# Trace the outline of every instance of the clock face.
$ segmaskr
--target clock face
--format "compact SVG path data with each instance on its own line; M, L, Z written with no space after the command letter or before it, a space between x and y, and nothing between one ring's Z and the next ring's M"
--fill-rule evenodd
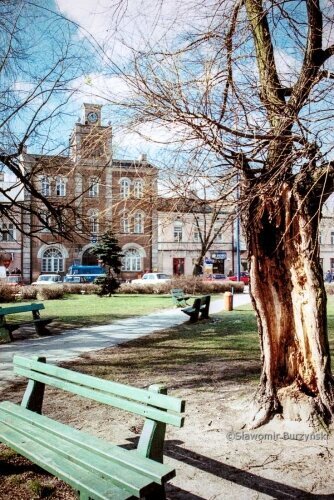
M94 123L98 121L98 116L96 112L89 112L87 115L87 119L90 123Z

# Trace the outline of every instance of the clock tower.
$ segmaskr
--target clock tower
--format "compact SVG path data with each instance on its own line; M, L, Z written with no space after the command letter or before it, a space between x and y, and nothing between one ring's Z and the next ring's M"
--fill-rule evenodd
M70 155L74 161L82 160L98 162L100 157L101 162L105 164L106 158L111 158L111 150L112 128L109 126L102 126L101 113L102 105L88 103L84 103L82 110L82 118L75 126L70 138Z
M83 106L83 123L86 125L96 125L101 126L101 111L102 105L84 103Z

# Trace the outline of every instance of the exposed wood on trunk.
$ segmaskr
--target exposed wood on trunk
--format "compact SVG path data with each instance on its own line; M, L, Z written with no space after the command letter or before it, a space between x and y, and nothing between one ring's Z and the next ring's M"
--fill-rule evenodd
M304 199L286 184L281 194L270 200L260 197L251 204L247 231L250 254L250 267L252 299L258 319L263 365L258 399L261 410L257 415L252 425L257 426L262 424L275 413L282 411L278 390L283 394L282 389L294 387L314 400L321 414L325 417L333 416L333 399L326 317L326 298L319 261L316 233L317 229L317 219L307 205Z

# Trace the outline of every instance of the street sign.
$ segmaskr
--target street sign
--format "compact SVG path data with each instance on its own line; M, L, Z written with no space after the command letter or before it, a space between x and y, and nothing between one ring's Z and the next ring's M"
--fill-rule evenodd
M219 260L226 260L227 256L227 252L223 251L218 251L220 252L216 252L212 254L212 258Z

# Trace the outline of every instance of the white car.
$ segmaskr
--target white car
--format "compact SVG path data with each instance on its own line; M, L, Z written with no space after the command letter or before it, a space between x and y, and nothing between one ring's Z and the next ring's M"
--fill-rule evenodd
M155 284L167 282L171 281L171 276L163 273L146 273L139 279L135 279L131 281L131 283L136 284L143 284L141 285L150 284Z
M48 275L40 275L36 281L31 283L31 285L52 285L62 283L63 281L61 276L57 274L52 274Z

